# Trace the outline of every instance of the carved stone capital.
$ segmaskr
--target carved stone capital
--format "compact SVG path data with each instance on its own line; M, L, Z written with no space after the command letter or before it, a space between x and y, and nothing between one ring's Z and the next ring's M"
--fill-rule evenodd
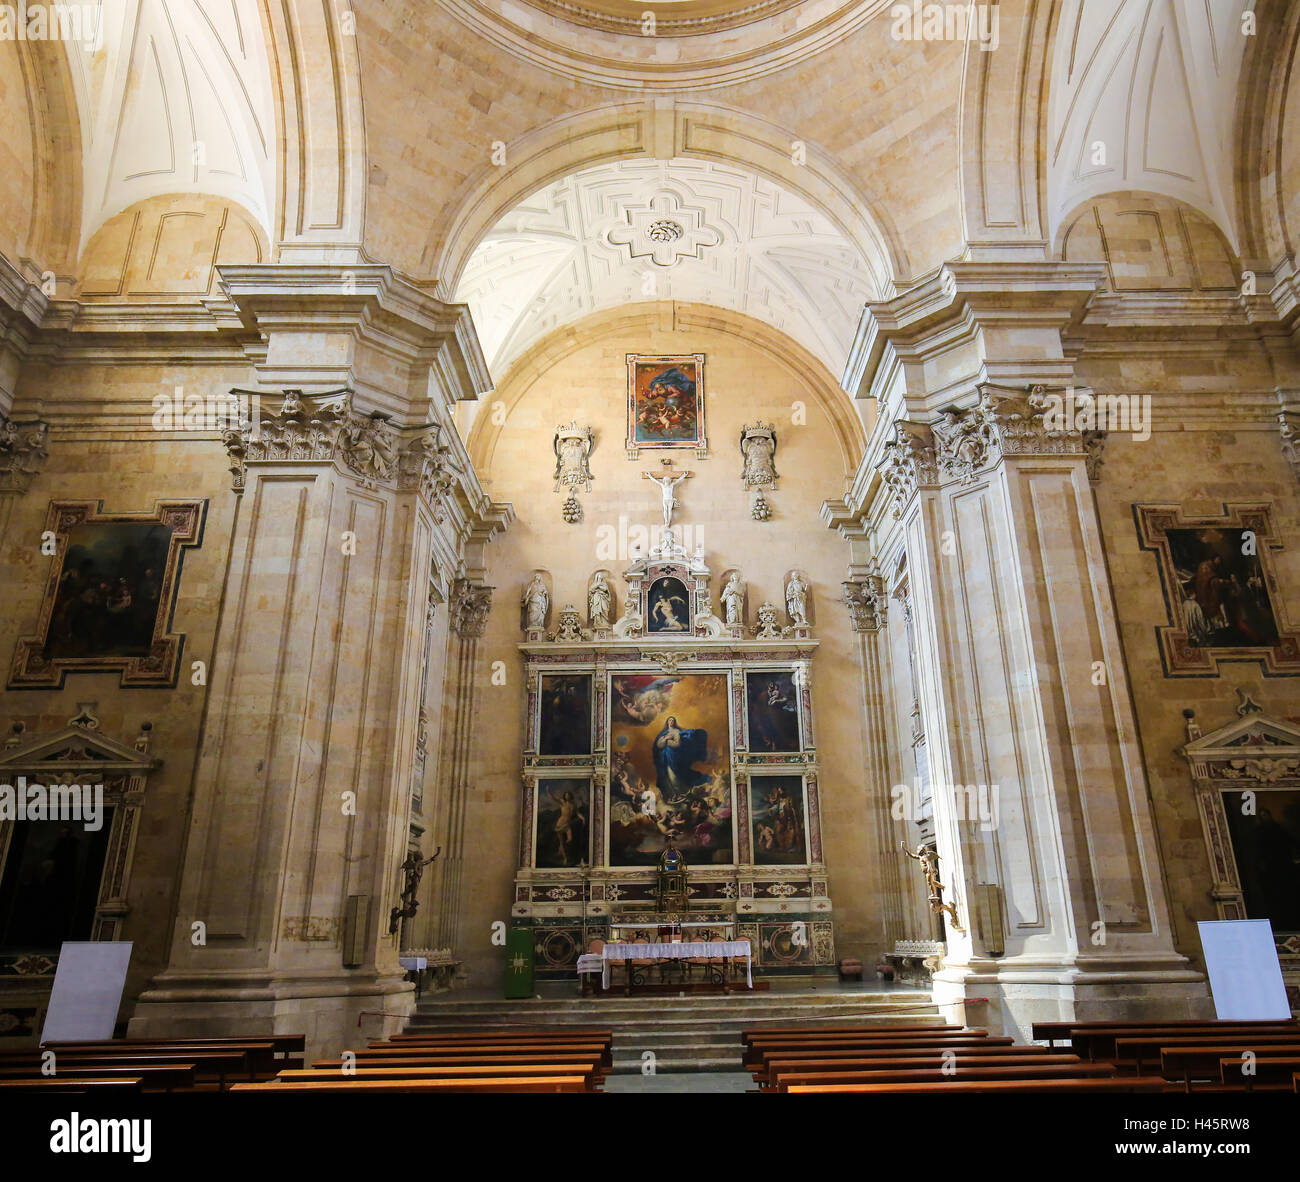
M399 453L397 471L397 487L404 491L416 490L431 506L435 521L440 525L445 519L445 501L456 481L459 470L452 458L452 450L445 440L445 429L441 423L430 423L419 429L417 435L402 446Z
M879 469L884 482L894 496L894 517L901 517L902 510L920 488L937 487L939 478L933 433L928 426L906 420L899 420L894 424L895 438L884 447L884 459Z
M1300 412L1284 410L1278 416L1280 437L1283 454L1295 475L1300 478Z
M857 633L876 632L886 625L886 609L887 593L884 579L881 575L867 574L846 580L842 585L845 605L849 608L852 630Z
M449 613L452 627L457 636L463 639L477 639L482 637L491 606L494 587L473 584L469 579L457 579L454 584Z
M16 421L0 413L0 493L25 493L48 455L48 424L42 420Z
M1084 449L1087 474L1090 481L1095 484L1099 482L1101 477L1101 469L1104 462L1104 449L1108 432L1103 430L1084 431L1082 439Z

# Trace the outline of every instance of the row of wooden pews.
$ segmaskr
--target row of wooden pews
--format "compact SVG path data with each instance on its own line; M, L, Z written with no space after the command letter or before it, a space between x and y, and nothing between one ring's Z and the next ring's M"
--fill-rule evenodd
M603 1080L612 1068L612 1032L608 1028L582 1029L552 1027L509 1031L470 1031L451 1034L401 1035L335 1059L317 1060L310 1069L284 1069L272 1081L234 1084L231 1090L287 1095L308 1092L422 1092L457 1093L593 1092L602 1090Z
M1184 1020L1133 1022L1065 1022L1035 1023L1032 1036L1053 1048L1067 1043L1071 1052L1088 1061L1112 1065L1121 1077L1136 1077L1157 1073L1168 1091L1231 1093L1258 1091L1300 1091L1300 1023L1289 1021Z
M301 1066L305 1042L303 1034L256 1037L129 1039L45 1043L38 1049L0 1053L0 1092L52 1092L82 1094L109 1092L194 1092L226 1090L234 1080L253 1081L273 1079L279 1071Z

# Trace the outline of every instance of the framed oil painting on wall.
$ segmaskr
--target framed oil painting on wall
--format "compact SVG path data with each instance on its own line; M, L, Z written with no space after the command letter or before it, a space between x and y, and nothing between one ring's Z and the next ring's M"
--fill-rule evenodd
M542 755L589 755L592 749L591 674L541 674L540 679L538 733L539 737L538 752Z
M609 860L611 866L654 866L669 841L682 851L690 866L731 864L734 860L729 715L729 678L724 672L676 675L611 674L611 742Z
M799 695L792 670L746 671L746 698L748 750L752 753L792 753L801 751L799 707Z
M590 862L591 783L589 779L577 777L547 778L537 780L536 827L534 846L534 864L537 869L554 869L576 867L583 862Z
M753 860L756 865L802 865L808 863L806 814L803 775L753 775L750 780L750 815L753 845Z
M184 637L170 632L184 550L201 545L206 500L163 500L146 513L104 513L98 501L57 501L50 504L45 529L54 538L55 549L35 634L18 640L11 667L9 688L60 687L68 672L120 671L122 687L172 687L175 683Z
M1241 792L1224 792L1224 808L1247 917L1254 919L1269 918L1275 933L1300 933L1300 789L1252 792L1249 808L1243 807Z
M1179 506L1133 506L1142 547L1155 551L1170 624L1156 630L1166 676L1206 676L1217 674L1219 659L1263 661L1266 674L1300 674L1300 639L1288 629L1280 614L1278 588L1270 551L1280 545L1268 504L1226 505L1222 516L1184 516Z
M704 392L704 354L673 356L656 356L628 354L628 426L627 445L629 449L679 447L701 449L706 447Z

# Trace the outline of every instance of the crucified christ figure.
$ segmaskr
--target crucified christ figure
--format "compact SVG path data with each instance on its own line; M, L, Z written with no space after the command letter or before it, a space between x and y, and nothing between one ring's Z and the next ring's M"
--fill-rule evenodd
M665 530L670 529L672 522L673 510L679 506L674 496L675 487L683 480L692 476L693 472L687 471L674 474L670 466L664 476L656 476L651 472L642 472L643 478L651 480L660 487L662 496L662 510ZM664 460L664 465L670 465L672 461Z

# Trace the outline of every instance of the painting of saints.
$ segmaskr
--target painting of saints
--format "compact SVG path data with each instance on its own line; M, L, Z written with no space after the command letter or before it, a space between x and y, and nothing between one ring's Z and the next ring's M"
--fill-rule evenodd
M645 357L628 354L629 372L629 446L669 447L674 446L704 447L702 373L703 355L684 357Z
M791 865L807 863L805 810L803 782L801 776L756 776L751 779L751 822L753 830L754 863L760 865Z
M584 755L591 753L590 675L545 675L541 676L539 755Z
M789 671L751 672L746 674L749 728L749 748L755 752L796 752L801 749L799 728L798 691L794 683L793 673Z
M1248 532L1238 528L1170 528L1167 538L1181 600L1178 610L1190 644L1196 647L1268 647L1277 644L1279 632L1260 561Z
M588 839L589 783L583 779L542 780L538 784L538 796L535 864L538 869L551 869L577 866L588 857Z
M648 598L649 606L647 632L690 632L690 622L688 593L684 584L676 578L665 577L655 581L651 587Z
M1247 916L1252 919L1269 919L1275 934L1300 932L1300 790L1258 792L1253 812L1243 810L1241 793L1225 793L1223 800Z

